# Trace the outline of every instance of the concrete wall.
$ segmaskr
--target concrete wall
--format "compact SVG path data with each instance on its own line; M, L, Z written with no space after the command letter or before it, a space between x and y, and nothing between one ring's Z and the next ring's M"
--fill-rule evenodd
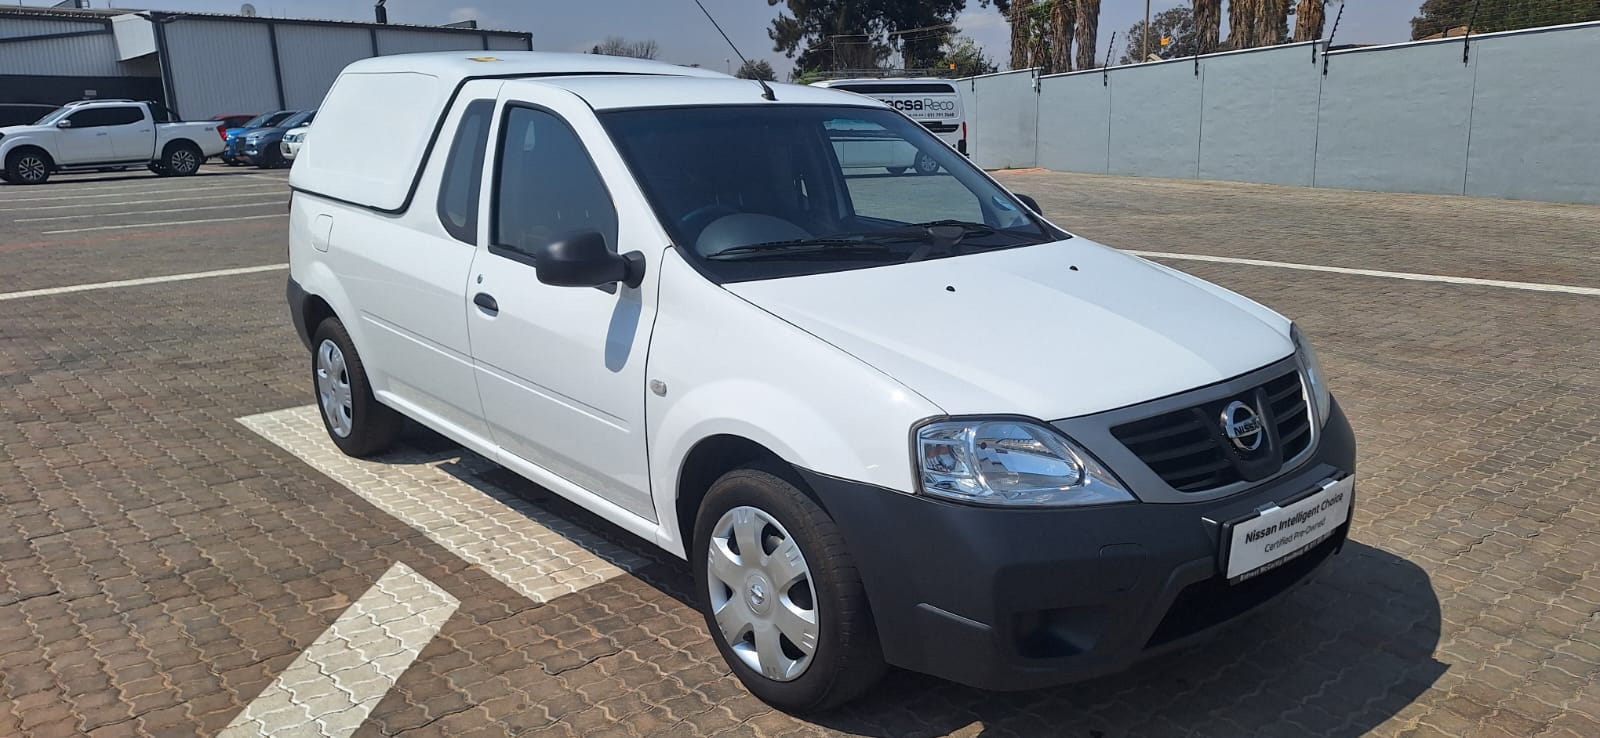
M1468 195L1600 204L1600 81L1592 60L1600 44L1600 22L1473 37L1466 64L1460 38L1320 53L1320 44L1301 44L1170 61L1043 77L1035 90L1031 71L976 77L962 83L974 160L988 168L1039 166L1066 171L1162 177L1212 179L1382 191Z
M994 168L1023 168L1035 166L1038 129L1039 96L1034 89L1036 74L1032 69L973 78L958 87L963 87L963 110L969 125L969 150L983 152L982 166Z
M1202 60L1203 91L1202 95L1198 178L1288 185L1309 186L1313 183L1315 147L1304 144L1317 136L1318 92L1321 75L1320 56L1314 64L1310 44L1301 44Z

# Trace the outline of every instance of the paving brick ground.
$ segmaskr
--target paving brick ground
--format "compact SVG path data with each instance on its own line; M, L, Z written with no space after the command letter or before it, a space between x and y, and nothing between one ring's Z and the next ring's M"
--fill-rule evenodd
M1315 339L1361 442L1361 477L1352 544L1308 587L1213 642L1095 682L1039 692L995 695L900 672L862 702L806 722L770 710L744 692L722 664L690 600L687 569L550 495L481 465L462 472L463 484L521 492L540 515L571 522L626 556L628 572L540 605L235 420L309 403L306 355L284 320L282 272L0 301L0 735L215 735L232 723L398 563L436 585L460 604L355 732L359 735L662 735L1313 736L1600 736L1600 298L1192 262L1174 264L1295 316ZM1053 219L1087 236L1121 247L1488 278L1600 286L1600 208L1033 173L1006 175L1009 187L1036 195ZM145 190L189 188L194 198L243 174L213 167L210 180L66 177L45 188L0 187L0 292L283 261L280 218L46 235L42 231L154 222L156 218L107 215L145 207L117 205ZM45 200L105 193L75 221L20 222L24 212L83 200ZM252 210L170 213L175 221L283 212L271 203ZM438 457L439 439L416 432L410 449Z

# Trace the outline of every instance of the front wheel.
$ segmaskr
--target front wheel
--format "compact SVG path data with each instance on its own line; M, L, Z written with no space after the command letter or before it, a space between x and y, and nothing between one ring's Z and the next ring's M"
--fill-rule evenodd
M694 565L702 611L719 651L750 692L779 709L796 712L818 711L841 704L866 692L879 680L886 668L862 583L841 534L827 514L783 475L762 469L742 469L729 472L712 485L699 511L695 527Z
M892 175L902 175L907 171L907 167L895 166L885 168Z
M17 184L41 184L49 180L51 167L46 155L36 150L26 149L14 151L7 157L4 170L8 181Z
M403 418L394 410L378 402L373 395L363 364L346 329L338 319L330 317L321 322L313 337L314 348L311 365L312 379L322 419L331 439L345 454L355 457L369 456L383 451L393 444L403 427Z

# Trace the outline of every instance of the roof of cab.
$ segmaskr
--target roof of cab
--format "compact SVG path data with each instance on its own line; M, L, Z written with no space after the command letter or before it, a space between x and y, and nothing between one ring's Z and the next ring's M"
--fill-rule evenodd
M764 100L762 87L755 81L716 75L717 78L676 79L669 81L633 76L578 76L545 78L511 83L557 87L576 94L595 110L706 105L763 105L786 104L839 105L883 107L879 101L844 92L801 85L769 83L776 100Z
M379 56L357 61L344 68L345 74L416 73L434 76L446 81L458 81L472 77L541 76L608 74L729 78L724 74L701 68L680 66L661 62L603 55L520 51L455 51Z

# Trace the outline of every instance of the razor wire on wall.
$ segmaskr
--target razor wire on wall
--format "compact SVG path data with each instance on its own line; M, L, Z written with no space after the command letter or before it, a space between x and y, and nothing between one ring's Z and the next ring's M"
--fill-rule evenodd
M989 168L1038 166L1062 171L1226 180L1323 187L1495 197L1600 204L1600 137L1593 135L1600 108L1593 68L1600 41L1600 22L1506 31L1443 35L1433 39L1372 47L1312 42L1054 75L1028 70L972 78L960 85L971 128L970 148L977 163ZM1514 13L1518 0L1482 0L1479 13L1492 6L1507 11L1500 18L1548 17ZM1541 10L1583 10L1576 0L1561 0ZM1361 8L1352 2L1344 22Z

